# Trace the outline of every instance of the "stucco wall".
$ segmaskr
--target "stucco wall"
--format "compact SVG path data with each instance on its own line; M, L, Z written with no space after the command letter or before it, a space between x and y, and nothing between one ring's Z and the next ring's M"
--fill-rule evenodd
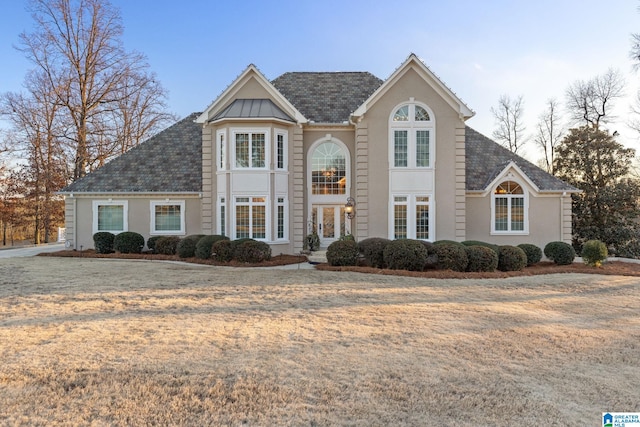
M491 235L491 193L483 197L467 197L466 206L471 215L467 215L467 224L466 239L483 241L501 245L517 245L523 243L529 243L537 245L542 249L549 242L563 240L563 231L561 201L561 195L536 197L529 195L529 235Z
M124 197L116 195L106 195L105 197L95 198L85 198L76 196L76 218L75 223L77 240L75 244L75 249L80 250L80 245L84 249L94 248L93 237L93 200L106 200L110 198L114 201L128 200L128 231L133 231L142 234L146 240L151 236L151 218L150 201L163 201L168 199L172 201L185 200L185 234L177 236L182 237L189 235L202 233L201 220L201 201L200 197L188 196L165 195L150 197ZM70 205L73 199L68 199Z

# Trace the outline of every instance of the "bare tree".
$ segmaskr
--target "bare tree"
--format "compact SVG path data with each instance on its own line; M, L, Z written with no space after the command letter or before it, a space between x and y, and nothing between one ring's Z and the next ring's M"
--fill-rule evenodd
M556 148L560 143L564 132L560 123L560 119L558 114L559 108L559 102L554 98L547 100L546 109L539 117L537 128L537 133L534 139L536 145L540 148L543 153L544 157L541 161L542 167L548 172L554 174L554 152Z
M21 49L48 80L55 93L56 103L64 108L71 130L66 136L74 153L73 180L85 175L90 169L103 163L111 156L123 151L112 148L120 144L127 146L126 138L114 141L118 125L112 118L113 113L136 97L147 99L147 108L136 115L157 125L165 116L165 91L148 72L148 65L144 56L138 53L125 51L121 41L123 30L120 12L107 0L30 0L30 7L38 29L32 34L21 33ZM146 132L156 131L157 127L151 126Z
M521 95L514 99L511 98L507 95L502 95L499 99L497 108L491 108L491 111L494 116L496 122L497 128L493 133L493 137L500 143L511 151L516 154L521 150L526 141L524 135L525 127L523 123L522 118L524 111L524 105L523 96Z
M599 129L600 125L612 122L616 118L611 113L615 100L623 96L625 83L623 78L618 70L610 69L605 73L586 81L579 80L570 85L566 92L567 108L572 120L578 125L587 125L594 129Z

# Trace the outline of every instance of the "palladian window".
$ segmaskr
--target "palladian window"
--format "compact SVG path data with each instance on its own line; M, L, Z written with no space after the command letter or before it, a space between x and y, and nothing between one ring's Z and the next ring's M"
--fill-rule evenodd
M346 167L346 156L342 147L334 142L322 142L314 151L312 157L312 194L317 195L339 195L346 194L346 178L347 174Z
M512 232L519 233L526 232L527 228L527 222L525 204L525 193L521 185L513 181L504 181L496 187L493 196L493 232Z
M391 139L390 144L391 146L392 168L428 168L433 167L434 137L434 124L431 116L427 109L414 103L400 106L393 114L390 121L391 135Z

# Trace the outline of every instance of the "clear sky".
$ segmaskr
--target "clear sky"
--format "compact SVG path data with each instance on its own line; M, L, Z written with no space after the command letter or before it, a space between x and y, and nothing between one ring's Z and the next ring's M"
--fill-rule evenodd
M495 125L490 109L495 106L500 95L524 96L527 133L532 134L546 99L554 97L563 102L567 86L579 79L590 79L612 67L620 70L626 77L628 98L617 103L618 122L610 129L619 131L627 145L640 150L640 138L625 125L640 79L640 74L633 71L629 54L632 33L640 33L640 0L492 0L488 1L406 0L401 1L355 0L292 1L246 0L241 2L214 0L111 0L122 11L125 48L146 54L151 68L168 91L170 111L182 116L205 109L251 62L270 80L287 71L368 71L385 80L413 51L477 114L467 124L490 137ZM0 0L0 92L19 91L30 64L14 48L22 31L33 31L33 23L23 0ZM532 143L527 149L527 158L534 159L540 156Z

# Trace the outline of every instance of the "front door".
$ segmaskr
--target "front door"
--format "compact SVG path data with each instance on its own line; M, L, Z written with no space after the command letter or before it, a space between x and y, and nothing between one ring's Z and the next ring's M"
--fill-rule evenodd
M339 205L314 205L312 211L314 227L320 239L320 246L325 248L334 241L338 240L341 236L345 234L345 220L344 207Z

